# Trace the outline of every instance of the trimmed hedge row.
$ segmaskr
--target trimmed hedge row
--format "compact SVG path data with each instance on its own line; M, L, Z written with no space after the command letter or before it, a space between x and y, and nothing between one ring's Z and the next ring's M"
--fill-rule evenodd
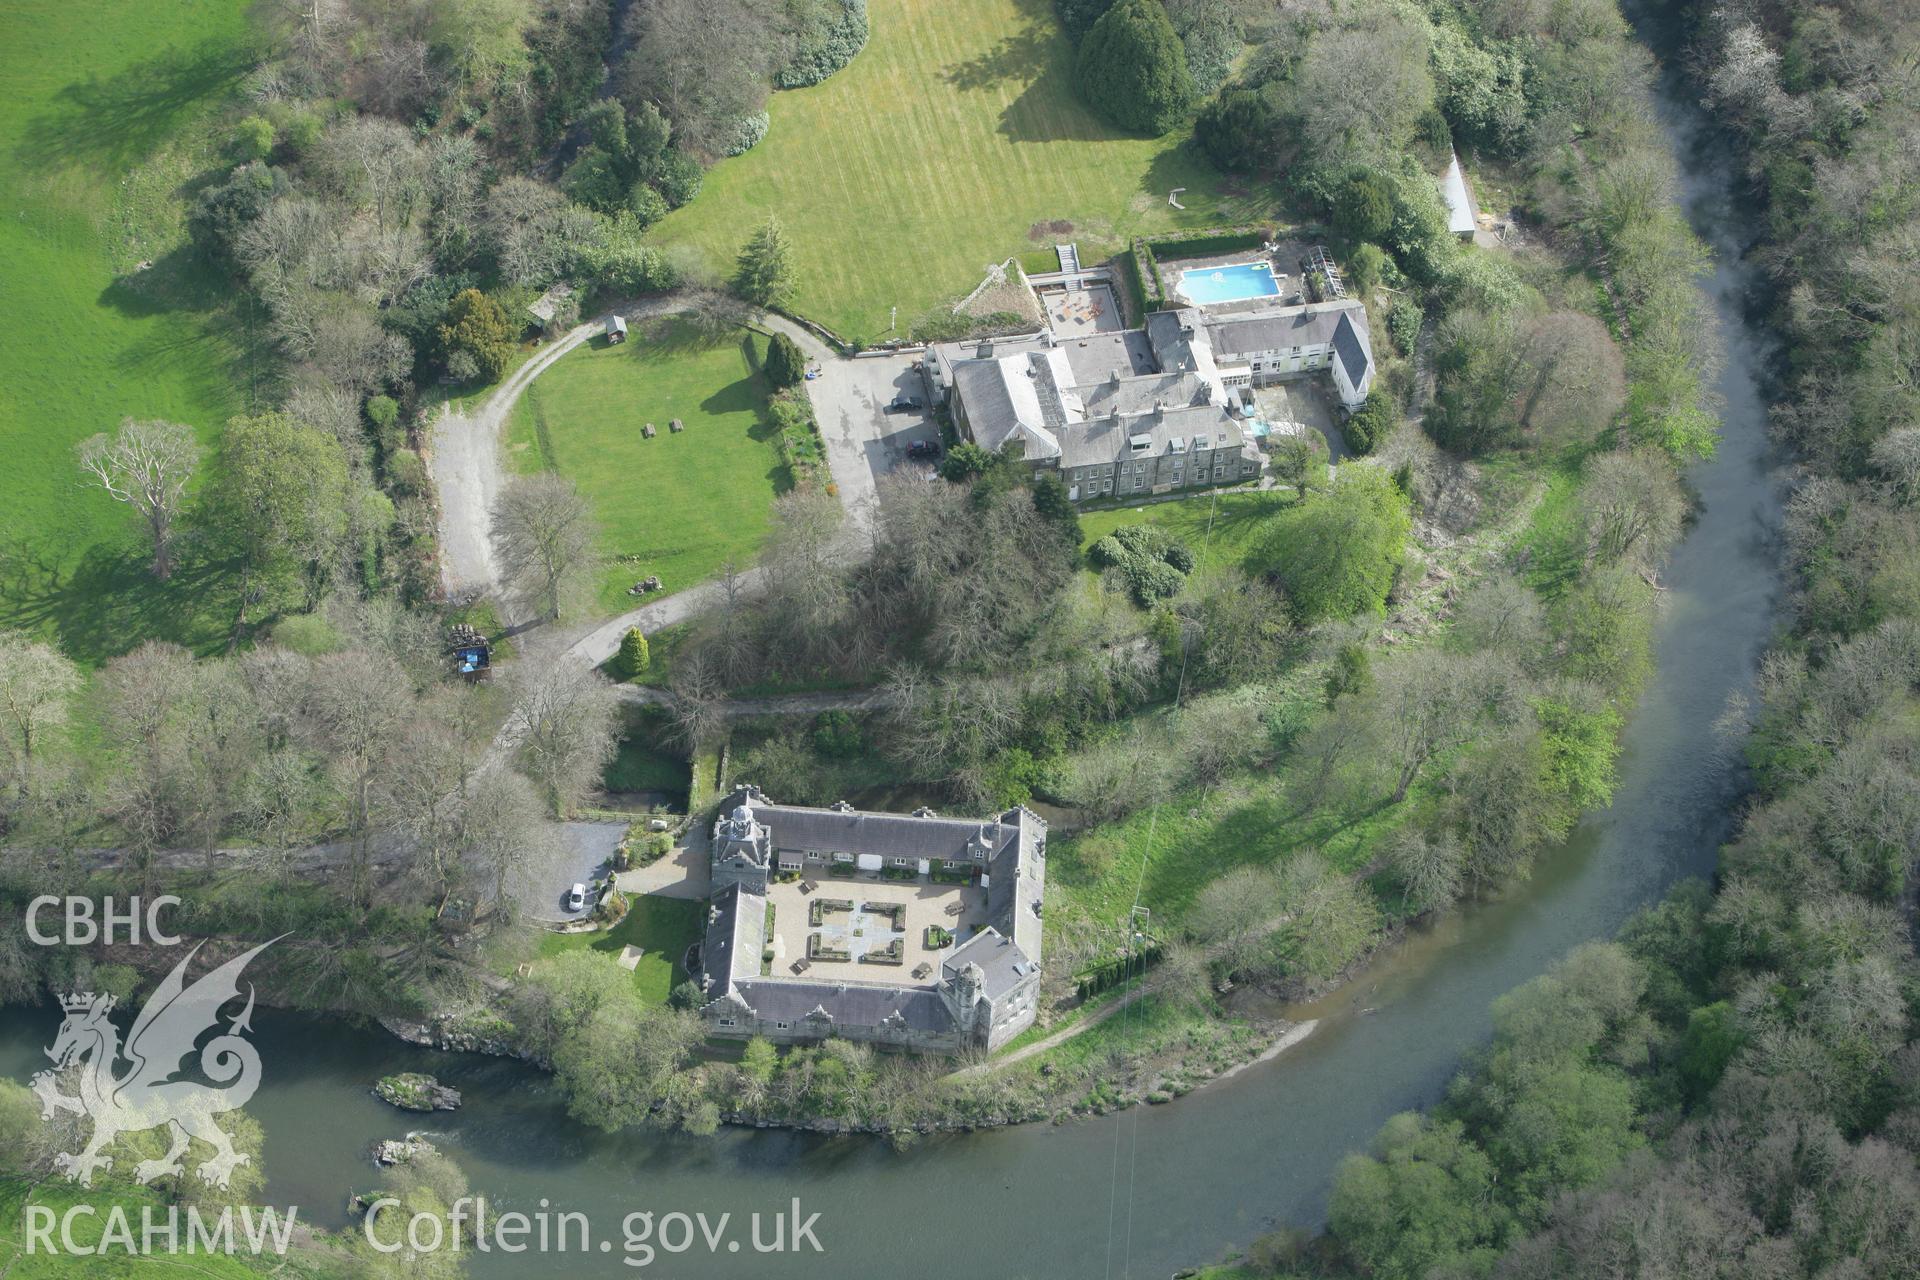
M1156 237L1149 242L1156 252L1172 257L1197 257L1248 249L1257 249L1270 238L1263 228L1242 229L1235 229Z
M1109 989L1129 978L1143 972L1161 959L1163 952L1161 944L1149 941L1137 954L1116 955L1091 967L1078 976L1076 983L1077 998L1084 1000Z

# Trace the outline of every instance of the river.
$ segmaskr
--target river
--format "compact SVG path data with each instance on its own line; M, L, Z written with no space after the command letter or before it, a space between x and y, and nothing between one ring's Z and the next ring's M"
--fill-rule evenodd
M1733 699L1748 695L1775 617L1778 499L1766 443L1765 341L1743 322L1747 285L1724 163L1685 93L1669 86L1662 105L1680 157L1689 211L1718 264L1704 283L1723 331L1725 430L1718 456L1690 471L1704 509L1673 557L1657 637L1658 672L1631 722L1616 801L1541 859L1530 882L1411 937L1348 988L1300 1014L1321 1019L1317 1033L1282 1056L1175 1103L1080 1123L938 1137L901 1154L876 1141L733 1129L708 1140L643 1132L603 1136L567 1121L544 1076L512 1062L411 1050L376 1030L283 1013L258 1016L265 1082L250 1108L263 1125L269 1204L300 1206L303 1219L344 1224L347 1191L372 1185L367 1144L405 1130L408 1120L370 1098L367 1084L389 1070L430 1070L466 1093L465 1109L423 1121L498 1210L581 1209L607 1234L633 1209L734 1214L775 1213L797 1196L825 1252L660 1255L642 1274L700 1277L852 1278L972 1272L1010 1278L1165 1276L1176 1266L1215 1258L1276 1224L1320 1221L1334 1165L1395 1112L1435 1101L1465 1055L1490 1036L1490 1003L1581 941L1605 935L1680 877L1709 873L1741 780L1715 724ZM471 1256L475 1277L633 1275L613 1253ZM0 1071L22 1079L39 1064L57 1020L51 1010L0 1011Z

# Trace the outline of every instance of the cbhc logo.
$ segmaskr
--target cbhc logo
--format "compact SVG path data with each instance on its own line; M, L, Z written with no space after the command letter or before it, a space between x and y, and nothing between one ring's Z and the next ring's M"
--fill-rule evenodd
M129 898L124 910L116 910L116 900L109 895L97 905L91 898L42 895L31 900L26 911L26 932L31 941L40 946L71 945L89 945L97 941L110 946L118 942L141 946L144 934L147 943L159 946L176 946L181 938L163 932L159 922L159 912L163 907L180 905L181 899L172 895L160 896L143 905L140 897ZM59 907L64 927L61 934L46 934L41 931L39 917L44 908Z

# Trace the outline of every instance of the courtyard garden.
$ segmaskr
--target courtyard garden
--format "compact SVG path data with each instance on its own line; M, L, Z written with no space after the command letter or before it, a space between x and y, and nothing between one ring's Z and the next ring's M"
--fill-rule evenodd
M507 431L509 466L520 473L553 469L573 480L595 509L603 564L594 601L597 612L618 613L634 606L627 589L639 579L658 574L667 593L710 579L726 562L749 568L770 525L773 498L791 486L767 412L769 386L759 371L766 339L742 330L718 342L702 341L684 322L664 321L636 331L626 344L609 346L599 339L565 356L529 385L514 409Z
M967 0L939 6L906 0L870 0L871 40L851 65L818 86L774 94L768 135L753 149L710 170L699 198L662 221L654 235L661 244L692 246L716 271L729 272L741 244L771 214L778 214L794 244L798 287L793 308L855 342L885 338L896 306L898 329L979 284L984 265L1069 240L1080 243L1084 262L1099 261L1139 233L1250 222L1273 212L1272 193L1233 196L1180 130L1160 139L1130 136L1099 120L1075 96L1070 74L1072 51L1047 0ZM1184 211L1167 203L1177 186Z

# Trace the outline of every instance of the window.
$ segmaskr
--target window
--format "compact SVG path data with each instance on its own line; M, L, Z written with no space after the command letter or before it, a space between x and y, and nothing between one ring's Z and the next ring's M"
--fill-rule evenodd
M825 855L818 851L809 850L805 854L806 861L816 862L824 861Z
M1250 475L1254 473L1256 469L1254 464L1249 462L1242 465L1242 474Z
M1112 492L1112 483L1110 479L1102 483L1102 492Z
M1226 474L1226 467L1224 465L1215 467L1214 476L1217 479L1224 478Z
M726 1018L721 1018L717 1020L717 1026L730 1028L736 1025L735 1019L730 1017Z
M891 864L896 867L906 867L910 865L910 859L903 857L895 857L891 859Z
M790 1028L790 1023L786 1021L776 1021L775 1026L776 1030L786 1030Z

